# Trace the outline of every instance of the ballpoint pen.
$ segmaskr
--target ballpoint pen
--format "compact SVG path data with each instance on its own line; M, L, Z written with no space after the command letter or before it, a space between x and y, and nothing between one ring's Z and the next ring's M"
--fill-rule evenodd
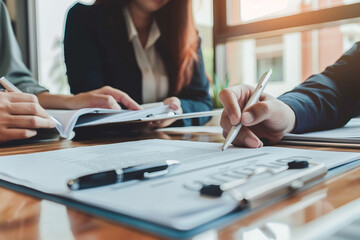
M162 176L168 173L171 169L173 167L179 164L181 162L174 160L166 160L168 161L158 163L146 164L124 168L117 169L85 175L77 178L76 179L72 179L67 182L67 186L72 190L77 190L96 187L138 179L139 180L152 178Z
M21 93L22 91L15 86L4 77L1 77L0 79L0 83L6 90L10 92L14 92Z
M22 92L22 91L14 85L8 80L4 77L1 77L0 80L0 84L9 92L23 93ZM54 118L55 117L50 116L51 119L57 123L55 124L61 125L61 123Z
M244 110L258 102L259 99L270 77L272 73L272 69L268 70L270 71L264 73L260 79L256 87L256 88L248 101L244 108ZM233 141L239 132L242 126L241 122L239 124L232 127L228 134L222 147L222 151L226 150Z

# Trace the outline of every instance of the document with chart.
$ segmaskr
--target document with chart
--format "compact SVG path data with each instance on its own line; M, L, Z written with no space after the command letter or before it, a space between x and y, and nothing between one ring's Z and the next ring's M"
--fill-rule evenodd
M217 184L237 179L254 171L259 168L278 169L295 160L306 160L314 164L325 164L328 169L360 159L360 153L316 151L274 147L265 147L258 149L250 149L230 147L227 151L221 152L222 143L208 143L154 139L88 147L82 147L30 154L0 157L0 178L5 181L46 193L68 198L85 204L175 229L182 230L188 230L218 218L234 210L237 206L237 202L230 196L226 194L218 198L205 197L200 195L199 190L204 184ZM66 184L69 179L96 172L148 163L157 162L165 160L177 160L181 163L168 174L151 180L136 180L83 190L73 191L69 190ZM269 181L260 177L255 184L260 185ZM285 174L294 174L294 172L285 172Z

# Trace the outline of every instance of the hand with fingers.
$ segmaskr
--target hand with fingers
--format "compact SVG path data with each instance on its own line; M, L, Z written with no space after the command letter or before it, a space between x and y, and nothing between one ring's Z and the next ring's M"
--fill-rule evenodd
M225 89L219 93L219 98L224 107L224 110L222 114L220 124L223 129L223 136L226 137L232 126L242 123L243 126L233 142L234 145L239 146L244 146L252 148L263 147L263 142L259 139L266 139L271 144L277 143L281 140L285 133L291 132L295 125L295 113L288 105L267 94L263 93L259 100L259 102L246 109L243 109L253 92L255 88L245 85L241 85Z
M179 98L175 97L170 97L166 99L163 102L164 105L169 105L171 109L175 111L180 114L184 113L181 107L181 102ZM151 126L155 128L163 128L168 126L175 122L177 120L171 119L167 120L164 120L151 122L150 125Z
M0 92L0 143L12 140L23 139L29 138L35 136L37 133L35 129L38 128L54 128L56 124L49 116L43 108L39 104L38 100L36 96L30 94L10 92Z
M123 104L127 109L132 110L140 110L141 108L129 95L117 89L107 86L106 86L99 89L87 92L77 94L72 97L69 104L71 109L90 108L97 107L101 108L116 109L122 109L118 103Z

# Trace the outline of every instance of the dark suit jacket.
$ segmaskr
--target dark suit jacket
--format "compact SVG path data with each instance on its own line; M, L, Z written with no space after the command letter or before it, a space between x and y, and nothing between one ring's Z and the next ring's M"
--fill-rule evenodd
M295 111L296 117L296 127L293 132L301 132L327 129L339 127L344 125L352 118L360 115L360 41L349 50L334 64L326 68L326 70L320 74L314 75L293 90L279 97L279 99L289 105Z
M113 19L109 19L109 8L104 6L94 5L89 6L77 3L68 12L65 31L64 46L65 60L68 78L71 90L74 94L96 89L106 85L119 89L125 92L139 104L143 104L142 95L142 76L136 60L132 44L128 39L127 29L124 17ZM212 102L209 93L209 84L205 75L203 59L200 45L198 49L199 62L195 64L193 76L190 85L183 89L180 93L175 96L180 99L184 113L191 112L212 110ZM174 72L171 67L168 50L164 48L163 40L161 36L155 44L163 60L169 76L170 96L173 89L174 76ZM209 118L183 120L180 124L187 125L203 125ZM119 13L122 17L122 12L120 8ZM112 24L108 23L112 20Z

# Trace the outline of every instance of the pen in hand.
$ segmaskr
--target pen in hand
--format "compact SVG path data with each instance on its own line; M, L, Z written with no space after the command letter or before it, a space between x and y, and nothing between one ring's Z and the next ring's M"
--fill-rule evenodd
M15 86L9 81L4 77L1 77L0 79L0 83L6 90L10 92L14 92L21 93L22 91Z
M257 103L265 87L272 73L272 69L268 70L270 71L264 73L260 79L254 91L244 108L245 109ZM242 126L241 122L239 124L232 127L228 134L222 147L222 151L225 151L230 145L238 134Z
M9 92L22 93L22 91L14 85L8 80L5 77L1 77L0 80L0 84ZM61 125L61 123L54 118L55 117L49 116L57 125Z

